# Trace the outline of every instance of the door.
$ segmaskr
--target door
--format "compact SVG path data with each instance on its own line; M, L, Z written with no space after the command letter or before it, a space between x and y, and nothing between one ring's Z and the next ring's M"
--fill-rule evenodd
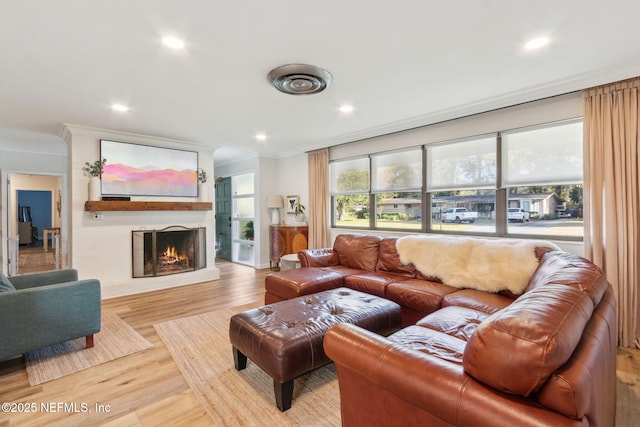
M231 181L230 177L225 178L217 178L215 185L215 202L216 212L215 216L216 224L216 257L222 259L232 261L232 254L231 250L232 244L232 204Z

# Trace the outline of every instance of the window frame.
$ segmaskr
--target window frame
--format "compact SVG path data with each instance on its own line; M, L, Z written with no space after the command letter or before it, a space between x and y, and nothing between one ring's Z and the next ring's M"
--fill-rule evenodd
M585 122L581 116L570 119L553 121L538 124L534 126L527 126L450 140L441 141L402 148L395 150L372 153L362 156L334 160L330 163L352 160L356 158L369 158L369 175L370 183L368 193L361 192L353 194L368 194L369 221L367 226L348 226L336 224L335 194L330 191L331 219L331 227L337 229L354 229L376 231L386 231L406 233L423 233L464 235L484 237L505 237L529 239L539 239L580 242L584 241L584 228L581 236L572 236L552 234L525 234L509 231L507 215L509 188L502 185L503 157L502 133L522 131L551 127L580 122ZM428 148L443 145L460 143L476 139L482 139L488 136L495 137L496 170L495 187L495 228L493 232L477 232L450 230L439 230L432 228L431 218L433 213L432 206L432 194L444 190L428 191L428 182L429 172L427 168L429 164L428 153ZM374 178L372 157L410 150L421 150L422 156L422 205L421 209L422 215L420 228L398 228L376 227L375 211L376 207L376 197L381 191L373 191L373 182ZM466 186L452 191L481 189L486 190L487 186L483 185L477 188ZM554 185L584 185L584 179L582 182L568 183L563 182ZM408 192L405 190L397 192Z

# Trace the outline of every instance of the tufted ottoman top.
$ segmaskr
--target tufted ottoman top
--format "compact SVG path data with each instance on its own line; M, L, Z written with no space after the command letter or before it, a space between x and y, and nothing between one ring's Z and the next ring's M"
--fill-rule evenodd
M230 320L230 340L233 346L268 373L274 380L283 383L321 366L331 361L323 352L323 339L326 332L330 327L340 323L351 323L382 335L388 335L401 327L401 313L399 305L388 300L346 288L338 288L279 302L236 314Z

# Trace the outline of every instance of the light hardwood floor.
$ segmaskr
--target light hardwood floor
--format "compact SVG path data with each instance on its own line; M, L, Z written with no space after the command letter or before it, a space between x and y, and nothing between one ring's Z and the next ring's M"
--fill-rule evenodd
M153 328L154 323L229 307L233 307L263 301L265 276L270 270L259 270L231 263L218 262L222 277L215 281L107 300L103 302L103 310L115 313L153 344L153 348L34 387L29 385L22 358L0 362L0 402L32 403L53 402L88 404L92 412L88 413L0 413L0 426L103 425L116 426L196 425L211 426L213 422L191 391L164 344ZM620 349L618 359L618 376L629 386L617 397L623 409L618 411L618 427L636 426L637 409L640 405L640 350ZM95 405L109 405L109 411L100 413L95 410Z
M111 299L103 301L103 310L115 313L154 345L152 349L138 353L34 387L29 385L22 358L0 362L0 402L38 403L43 402L86 403L93 410L96 404L110 405L110 412L102 413L42 413L26 414L0 413L0 426L90 425L137 426L172 425L212 425L212 421L192 392L177 367L163 342L156 333L153 324L164 321L224 308L264 301L264 277L270 270L259 270L231 263L217 262L222 275L219 280L130 296Z
M19 248L19 274L24 274L36 272L50 271L55 269L54 252L53 248L49 244L47 252L44 250L42 241L37 241L32 245L27 246L22 244ZM42 255L46 254L50 254L46 262L42 262L43 260ZM59 260L60 267L62 267L62 261ZM24 258L24 264L23 261L23 256Z

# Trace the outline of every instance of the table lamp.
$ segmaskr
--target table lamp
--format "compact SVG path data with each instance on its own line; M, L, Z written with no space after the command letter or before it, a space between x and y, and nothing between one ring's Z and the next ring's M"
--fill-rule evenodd
M284 207L283 198L281 195L271 195L268 200L267 207L272 209L272 218L271 222L274 226L280 223L280 209Z

